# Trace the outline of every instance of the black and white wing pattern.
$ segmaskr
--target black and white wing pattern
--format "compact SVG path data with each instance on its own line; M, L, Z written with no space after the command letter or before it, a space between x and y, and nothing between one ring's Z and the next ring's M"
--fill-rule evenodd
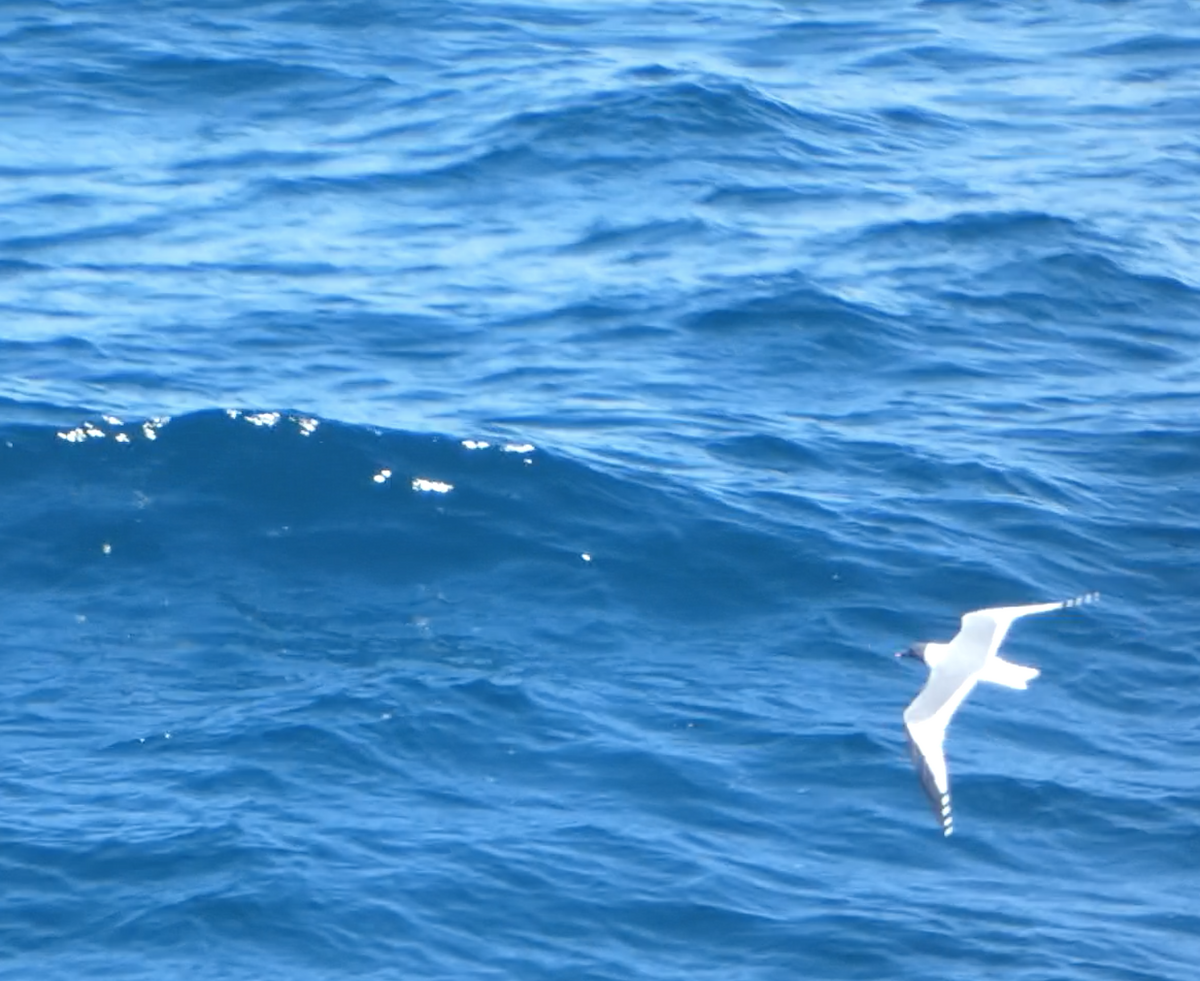
M932 670L925 686L903 714L910 752L922 784L945 836L953 832L949 777L944 754L944 743L946 729L955 711L978 682L979 669L961 671L953 664L938 666Z
M960 632L950 644L955 647L976 651L987 635L987 655L996 654L1014 620L1027 616L1062 609L1067 609L1095 602L1099 599L1099 592L1091 592L1062 601L1041 604L988 608L970 612L962 615Z
M936 741L926 738L919 742L920 730L915 733L912 727L906 725L909 751L923 788L931 804L935 817L941 825L944 835L949 836L954 830L949 783L941 737L937 736Z

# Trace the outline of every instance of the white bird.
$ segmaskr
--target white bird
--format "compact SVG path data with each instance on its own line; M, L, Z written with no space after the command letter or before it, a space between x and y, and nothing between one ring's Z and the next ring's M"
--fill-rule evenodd
M1011 663L999 657L997 652L1012 622L1020 617L1072 607L1095 601L1100 594L1090 593L1059 602L977 610L962 615L960 632L948 643L919 643L895 655L916 657L931 669L926 684L903 714L910 752L923 786L946 836L953 832L948 773L943 748L946 729L955 711L980 680L1016 689L1026 689L1029 681L1039 676L1040 670Z

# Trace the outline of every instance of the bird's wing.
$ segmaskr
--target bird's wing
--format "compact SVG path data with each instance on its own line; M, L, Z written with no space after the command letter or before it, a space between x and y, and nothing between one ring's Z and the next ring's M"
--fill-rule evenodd
M953 831L948 773L943 748L946 729L955 711L978 681L978 669L962 670L952 663L939 665L932 670L925 686L904 712L905 727L911 756L922 784L946 836Z
M931 804L935 817L939 821L946 837L953 832L953 823L948 774L946 767L943 748L944 730L927 723L914 725L906 724L909 751L923 788Z
M989 617L1003 626L995 645L996 649L1012 621L1025 616L1069 608L1094 602L1099 599L1099 593L1093 592L1057 602L985 609L971 612L962 617L964 629L967 625L968 618L978 618Z

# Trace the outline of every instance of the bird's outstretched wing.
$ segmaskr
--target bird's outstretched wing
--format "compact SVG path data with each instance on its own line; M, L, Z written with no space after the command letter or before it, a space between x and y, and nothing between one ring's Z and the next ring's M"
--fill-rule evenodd
M968 612L962 616L960 632L950 644L964 654L969 648L979 661L979 666L998 651L1013 621L1022 617L1082 605L1096 601L1100 597L1097 591L1057 602L1004 607L989 608Z
M909 751L923 788L930 802L936 819L940 822L945 837L953 833L953 821L949 783L942 743L944 733L931 731L919 724L916 728L906 724Z
M953 832L949 778L943 749L946 729L955 711L977 683L979 671L957 670L953 664L938 666L932 670L925 686L904 712L905 727L911 756L922 784L945 836Z

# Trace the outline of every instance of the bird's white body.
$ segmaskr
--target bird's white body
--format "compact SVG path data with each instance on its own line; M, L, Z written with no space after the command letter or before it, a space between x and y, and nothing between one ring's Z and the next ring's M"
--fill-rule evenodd
M943 749L946 728L958 707L980 681L1023 690L1040 672L1036 669L1015 664L998 657L998 651L1012 622L1021 617L1075 606L1094 601L1099 595L1093 593L1060 602L978 610L962 615L960 632L948 643L926 643L918 655L931 670L926 684L903 714L913 760L946 836L953 832L948 776Z

